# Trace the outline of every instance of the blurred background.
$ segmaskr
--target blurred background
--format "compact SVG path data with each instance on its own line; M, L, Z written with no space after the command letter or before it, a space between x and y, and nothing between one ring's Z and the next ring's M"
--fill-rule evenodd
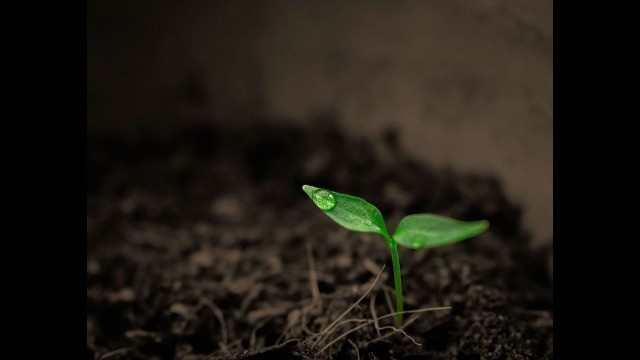
M552 182L553 128L552 2L527 0L425 1L150 1L94 0L88 2L87 26L88 32L88 140L90 145L98 137L125 137L132 133L155 132L168 134L186 124L232 124L249 128L269 123L306 127L330 119L346 134L378 144L391 134L408 155L427 165L467 173L497 176L509 198L522 207L523 225L537 245L552 242Z

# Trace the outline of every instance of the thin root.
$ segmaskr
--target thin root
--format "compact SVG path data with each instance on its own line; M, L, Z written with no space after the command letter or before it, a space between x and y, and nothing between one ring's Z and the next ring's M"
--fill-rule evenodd
M357 359L360 360L359 350L355 343L349 339L347 341L351 344L355 351L357 356Z
M331 331L334 326L354 308L368 295L375 286L380 278L385 268L384 264L382 268L378 274L374 281L365 293L353 304L335 320L326 328L319 334L316 340L313 345L314 347L319 342L324 335Z
M351 333L356 331L375 322L372 320L366 320L366 323L360 325L352 329L345 332L339 336L319 350L318 354L323 352L334 344L341 339L345 337ZM401 313L404 314L419 313L442 310L449 310L452 308L448 306L446 307L442 307L422 309L391 313L377 318L380 320L391 317L395 316Z
M374 293L370 299L370 310L377 334L380 338L381 335L380 328L378 320L377 313L375 309L375 305L376 293Z
M403 329L418 319L418 316L416 316L407 321L400 329L396 328L392 326L387 326L380 328L381 330L388 329L393 331L391 332L390 332L371 341L368 343L372 343L386 338L394 334L395 333L400 333L411 340L412 342L418 346L422 346L423 345L417 342L416 342L414 338L407 334Z

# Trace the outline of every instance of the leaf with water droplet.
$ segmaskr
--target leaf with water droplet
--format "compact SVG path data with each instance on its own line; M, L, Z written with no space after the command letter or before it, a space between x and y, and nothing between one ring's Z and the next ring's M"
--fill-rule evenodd
M323 189L316 189L312 194L312 199L317 206L324 211L329 211L333 209L336 205L336 200L334 195L330 191Z
M371 232L380 234L384 237L388 237L388 235L384 221L380 212L375 206L360 198L335 192L330 190L304 185L303 190L326 215L342 226L352 231L365 232Z
M394 233L393 238L397 243L403 246L415 249L443 246L465 240L483 233L489 226L489 222L485 220L465 222L442 216L430 214L415 214L404 217L400 222Z

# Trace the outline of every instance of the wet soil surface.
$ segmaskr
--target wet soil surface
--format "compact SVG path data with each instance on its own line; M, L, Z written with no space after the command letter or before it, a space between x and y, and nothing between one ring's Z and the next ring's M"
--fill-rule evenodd
M325 124L303 128L276 126L186 126L166 132L148 131L119 137L90 134L88 140L87 257L87 359L551 359L553 355L553 310L550 247L533 250L520 226L521 209L506 198L496 178L431 169L409 159L398 146L392 133L386 134L383 147L344 136L335 126ZM473 239L447 247L425 250L400 249L406 311L447 306L451 308L407 315L404 329L393 329L394 297L390 255L384 241L374 234L354 233L343 229L321 213L300 188L305 183L365 198L380 209L390 230L407 214L429 212L467 220L488 219L491 224L489 231ZM362 300L334 326L328 326L363 296Z

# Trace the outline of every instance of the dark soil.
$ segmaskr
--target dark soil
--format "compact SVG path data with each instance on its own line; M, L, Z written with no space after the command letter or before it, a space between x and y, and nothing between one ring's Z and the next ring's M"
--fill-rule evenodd
M553 355L553 307L550 265L551 248L533 250L520 226L520 209L505 198L498 180L488 176L458 174L451 171L429 169L406 157L397 145L392 132L385 136L384 147L346 137L328 122L305 128L274 126L186 126L176 129L140 132L122 136L90 134L88 147L87 260L87 359L311 359L316 358L359 359L551 359ZM492 228L479 237L451 246L427 250L400 249L406 310L452 306L448 309L407 316L406 336L389 328L378 330L372 323L341 337L374 315L381 317L392 312L394 299L390 255L383 240L376 235L348 232L323 215L300 188L306 183L362 197L379 207L391 230L404 214L431 212L466 220L488 219ZM373 290L343 319L351 319L319 340L317 334L364 294L385 264L385 269ZM380 319L380 327L393 326L392 318Z

